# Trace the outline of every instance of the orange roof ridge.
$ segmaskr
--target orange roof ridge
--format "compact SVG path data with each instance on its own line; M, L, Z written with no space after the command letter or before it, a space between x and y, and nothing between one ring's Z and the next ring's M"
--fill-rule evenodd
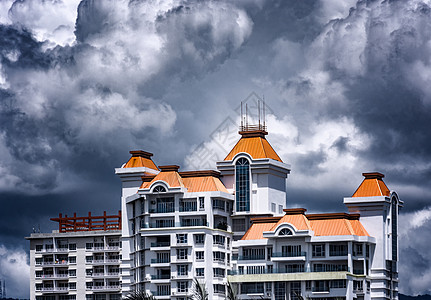
M133 150L128 153L132 154L131 158L124 164L123 168L127 168L146 167L155 170L159 170L154 163L151 158L153 155L152 153L140 150Z
M180 176L184 178L195 177L204 177L208 176L220 178L221 177L221 173L217 171L213 170L200 170L198 171L185 171L179 172Z
M163 172L169 172L173 171L174 172L178 172L178 171L180 167L177 165L165 165L163 166L158 166L162 173Z
M283 211L284 211L286 215L291 214L305 214L305 210L306 211L308 210L304 208L290 208L288 209L283 209Z
M390 196L390 190L386 185L383 180L384 174L377 172L371 172L369 173L361 173L365 178L356 190L352 196L353 197L363 197L384 196Z
M236 155L240 153L247 153L254 159L268 158L276 160L282 162L281 158L278 155L269 143L264 136L255 136L249 135L251 136L241 137L240 139L225 158L224 160L233 160Z
M307 220L316 220L335 219L344 219L355 220L359 220L360 214L336 213L324 213L320 214L308 214L305 216L309 219Z
M273 222L277 222L283 217L258 217L256 218L251 218L250 221L254 222L252 223L256 223Z
M355 233L355 231L354 231L350 222L350 220L344 219L345 224L351 235L354 235Z

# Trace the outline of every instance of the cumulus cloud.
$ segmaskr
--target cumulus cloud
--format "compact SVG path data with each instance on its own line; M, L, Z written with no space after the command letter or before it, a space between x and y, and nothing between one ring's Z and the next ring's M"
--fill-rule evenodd
M399 238L400 244L400 265L399 269L400 283L400 292L407 294L414 294L414 295L431 293L429 282L431 281L431 256L428 242L431 237L431 208L430 207L414 212L401 214L399 222L400 230Z
M2 244L0 246L0 276L6 283L6 295L10 297L29 298L29 277L30 269L28 263L28 254L22 249L13 249L9 248Z

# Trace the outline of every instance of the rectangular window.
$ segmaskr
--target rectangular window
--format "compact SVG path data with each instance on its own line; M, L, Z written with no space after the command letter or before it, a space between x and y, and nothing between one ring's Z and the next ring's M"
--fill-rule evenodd
M362 256L363 254L363 244L354 244L354 256Z
M224 278L225 276L225 270L221 268L213 268L213 271L214 277L219 277Z
M279 214L283 214L283 205L279 205Z
M290 264L286 265L286 273L299 273L304 272L304 264Z
M264 283L262 282L252 282L248 283L242 283L241 286L241 294L259 294L264 293Z
M86 243L86 248L87 250L91 250L93 247L93 243Z
M248 160L244 158L240 158L236 163L235 169L236 171L236 182L235 187L236 205L236 209L238 212L243 211L250 211L250 171L249 164Z
M186 281L179 281L177 284L177 292L182 293L187 293L188 291L188 282Z
M160 296L170 296L171 294L171 286L169 285L157 285L157 295Z
M272 283L270 282L266 282L265 285L266 291L267 293L271 293L272 289Z
M43 249L43 245L36 245L35 248L36 252L41 252Z
M309 281L305 281L305 290L308 291L312 290L312 281L308 280Z
M330 288L346 288L347 284L346 285L346 280L331 280L330 283Z
M74 290L76 290L76 283L74 282L69 282L68 286L69 284L69 289Z
M216 262L223 262L224 264L225 260L225 254L224 252L216 251L214 252L213 253L213 261Z
M69 276L74 277L76 277L76 270L75 269L72 269L68 270L68 272Z
M265 248L243 248L243 253L242 260L265 260Z
M233 219L233 231L245 231L245 219Z
M188 274L188 265L178 265L177 268L177 272L178 276L187 276Z
M196 254L196 260L204 260L204 251L199 251L195 252Z
M220 245L224 246L225 244L225 237L220 235L214 235L213 238L213 244L216 245Z
M204 277L204 268L196 268L196 276L199 277Z
M170 252L157 252L157 256L156 263L169 263L170 261Z
M174 198L172 197L166 197L162 198L157 198L156 201L156 208L154 209L150 209L150 212L153 213L170 213L175 211Z
M180 212L188 212L197 211L197 204L196 199L181 199L180 202Z
M204 244L205 240L205 235L203 234L196 234L195 237L195 243L198 244Z
M74 256L70 257L69 258L69 263L74 264L76 264L76 257Z
M74 251L72 250L76 250L76 244L69 244L69 250Z
M332 256L347 256L348 252L348 248L347 244L330 244L329 247L329 255Z
M219 294L220 294L224 295L225 293L225 285L221 284L214 284L213 287L214 293Z
M303 256L303 255L301 251L301 245L289 245L285 246L282 246L282 257L296 257Z
M276 211L276 203L271 203L271 211L275 213Z
M176 236L177 240L177 244L186 244L187 242L187 234L177 234Z
M188 249L186 248L179 248L181 249L177 249L177 259L182 260L187 260L188 256Z
M265 266L247 266L247 274L264 274L265 272Z
M213 199L213 209L218 209L224 211L225 209L225 201L220 199Z
M312 256L315 257L325 257L325 244L313 244L312 247Z

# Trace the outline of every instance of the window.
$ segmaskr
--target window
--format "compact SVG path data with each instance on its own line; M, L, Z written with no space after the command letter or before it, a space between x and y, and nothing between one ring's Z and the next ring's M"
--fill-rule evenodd
M243 275L244 273L244 266L239 266L238 269L238 273L239 275Z
M166 190L163 186L159 185L157 186L153 189L154 194L155 193L165 193L166 191Z
M247 266L247 274L264 274L265 272L265 266Z
M241 286L241 294L259 294L264 293L264 283L262 282L253 282L249 283L242 283Z
M197 251L196 254L196 260L204 260L204 251Z
M265 285L266 291L267 293L271 293L272 289L272 283L270 282L266 282Z
M221 268L213 268L214 277L219 277L224 278L225 276L225 270Z
M356 291L362 291L363 289L363 281L358 281L354 280L353 283L353 290Z
M245 231L245 219L233 219L233 231Z
M196 199L181 199L180 204L180 212L186 212L193 211L197 211L197 204Z
M68 286L69 284L69 289L74 290L76 290L76 282L69 282Z
M225 254L224 252L216 251L214 252L213 253L213 261L216 262L223 262L224 264L225 260Z
M271 211L275 213L276 211L276 203L271 203Z
M70 269L68 272L69 276L74 277L76 277L76 270L74 269Z
M369 257L370 255L370 247L367 243L366 248L366 257Z
M156 201L156 208L155 210L153 209L150 210L150 213L170 213L175 211L174 198L172 197L166 197L162 198L157 198Z
M204 210L205 206L204 205L204 197L199 197L199 210Z
M225 210L225 201L220 199L213 199L213 209Z
M290 265L286 265L286 273L299 273L304 272L304 264L288 264Z
M76 257L74 256L70 257L69 258L69 263L74 264L76 263Z
M363 254L363 244L354 244L354 255L357 256L362 256Z
M35 264L38 265L42 265L43 260L41 259L43 258L36 258L35 260Z
M294 300L300 299L301 298L297 297L301 295L301 282L299 281L294 281L290 283L291 289L291 299Z
M348 252L348 248L347 244L330 244L329 247L329 255L332 256L347 256Z
M312 247L312 256L315 257L325 257L325 244L313 244Z
M281 236L288 236L292 235L292 231L291 230L287 228L282 228L284 229L281 229L278 235Z
M169 263L170 261L170 252L157 252L157 256L156 263ZM180 250L179 248L178 250Z
M346 286L346 280L331 280L330 283L330 288L346 288L347 284Z
M179 248L181 249L177 249L177 259L182 260L180 259L185 260L188 258L188 249L186 248Z
M186 281L179 281L177 284L177 292L182 293L187 293L188 291L188 282Z
M179 265L177 266L178 276L187 276L188 274L188 266L186 265Z
M198 244L204 244L205 239L205 235L203 234L196 234L195 237L195 243Z
M223 294L224 296L225 292L225 286L222 284L214 284L213 287L214 293L219 294Z
M176 235L177 239L177 243L179 244L183 244L187 243L187 234L178 234Z
M43 249L43 245L36 245L35 248L36 252L41 252Z
M308 281L310 280L306 281L305 282L305 290L308 291L312 290L312 281Z
M245 211L250 211L250 183L249 161L244 158L240 158L236 163L236 168L235 166L236 174L236 187L235 191L236 201L236 209L238 212Z
M279 205L279 214L283 214L283 205Z
M301 251L301 245L289 245L285 246L282 246L282 257L294 257L303 256L302 252Z
M214 235L213 238L213 244L216 245L220 245L224 246L225 244L225 237L220 235Z
M265 258L265 249L263 248L243 248L243 255L242 259L245 260L264 260Z
M196 276L199 277L204 277L204 268L196 268Z
M93 247L93 243L86 243L86 248L87 250L91 250Z
M76 250L76 244L69 244L69 250L73 250L71 251Z
M171 286L169 285L157 285L157 295L160 296L170 296L171 292Z

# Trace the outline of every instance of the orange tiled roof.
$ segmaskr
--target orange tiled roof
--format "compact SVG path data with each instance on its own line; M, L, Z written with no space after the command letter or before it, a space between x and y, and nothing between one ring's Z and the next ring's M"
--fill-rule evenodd
M221 173L212 170L208 171L198 171L182 172L178 172L179 166L158 166L162 170L159 174L152 178L149 176L144 177L141 189L145 189L150 187L154 182L160 180L164 181L171 187L186 187L188 192L196 192L215 191L219 191L229 193L219 178Z
M282 162L281 158L280 158L264 136L265 133L258 131L254 132L240 132L242 135L241 139L240 139L224 160L231 160L239 153L243 152L248 153L253 159L266 158L270 158Z
M241 239L242 240L250 240L265 239L263 236L263 232L272 230L271 229L277 221L278 220L274 220L274 222L265 222L261 223L257 222L254 222Z
M219 191L228 193L227 189L226 188L222 183L219 178L214 177L210 176L205 176L207 177L197 177L183 178L183 180L184 184L187 189L188 192L194 192L215 191Z
M352 197L362 197L383 196L390 196L390 191L382 179L384 176L383 174L376 172L371 173L365 173L361 174L365 177L361 184L355 192Z
M359 215L343 213L304 215L305 210L292 209L294 210L285 210L286 215L280 218L272 218L272 220L267 220L270 218L254 219L252 225L242 238L244 240L264 239L263 234L264 231L275 231L278 226L283 223L289 223L299 230L312 230L315 236L353 235L360 236L370 236L359 220Z
M139 150L134 150L136 151L130 151L130 154L132 154L132 156L124 166L123 168L146 167L155 170L159 170L158 169L150 157L154 155L151 153Z

